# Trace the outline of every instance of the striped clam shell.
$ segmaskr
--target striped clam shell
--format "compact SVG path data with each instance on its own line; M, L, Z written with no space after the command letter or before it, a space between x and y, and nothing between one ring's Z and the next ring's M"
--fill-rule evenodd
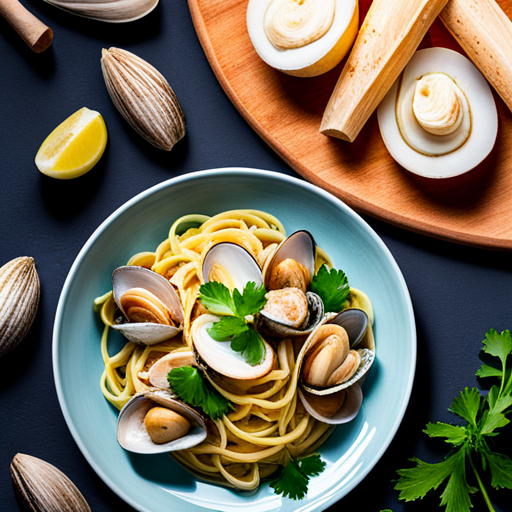
M14 493L20 509L24 511L39 512L92 512L85 499L78 489L68 477L54 466L38 458L29 455L18 453L11 463L11 474Z
M38 275L35 266L34 259L30 257L19 257L12 260L0 268L0 356L10 351L24 338L35 318L40 296L40 287Z
M137 133L157 148L170 151L179 140L184 137L186 129L184 114L173 90L163 75L147 62L132 53L122 49L112 47L108 50L102 49L101 66L107 90L116 108Z

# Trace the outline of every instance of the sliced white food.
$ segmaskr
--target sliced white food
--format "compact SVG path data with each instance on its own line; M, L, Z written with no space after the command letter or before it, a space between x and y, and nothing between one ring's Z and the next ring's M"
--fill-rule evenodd
M275 355L273 350L267 342L264 342L265 346L265 354L261 363L257 365L253 366L246 362L242 354L233 350L230 341L215 341L208 333L208 329L212 327L214 323L221 319L217 316L206 314L197 318L192 324L191 333L194 346L200 357L210 368L221 374L234 379L247 380L261 378L273 369Z
M421 176L432 178L447 178L457 176L474 168L486 158L492 149L496 139L498 123L496 106L489 86L477 68L465 57L457 52L443 48L430 48L416 52L400 77L395 83L379 106L378 113L379 126L386 147L395 160L406 169Z
M258 55L269 65L287 74L304 77L316 76L326 72L335 67L345 56L355 40L359 26L359 17L358 0L249 0L247 11L247 26L250 39Z

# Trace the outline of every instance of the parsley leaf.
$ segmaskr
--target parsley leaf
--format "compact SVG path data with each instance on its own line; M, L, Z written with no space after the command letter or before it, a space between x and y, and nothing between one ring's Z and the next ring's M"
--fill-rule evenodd
M492 479L491 484L495 489L504 488L512 489L512 460L508 457L502 454L486 450L483 454L489 465Z
M506 367L506 362L507 358L512 352L512 336L509 330L505 330L500 335L495 329L490 329L486 334L486 338L483 342L483 351L492 356L499 357L504 368Z
M339 313L343 308L344 303L348 296L350 291L350 287L346 276L343 271L334 269L329 270L325 263L313 278L310 287L312 292L320 296L324 304L325 311Z
M480 404L480 394L478 388L465 388L465 390L460 393L460 397L454 399L452 404L449 410L454 413L460 416L469 423L476 427L476 419Z
M427 424L426 428L423 432L432 437L442 437L446 438L446 442L457 446L463 443L467 438L467 433L465 428L461 426L456 426L444 423L438 423L431 423Z
M429 423L424 431L431 437L443 437L451 446L451 455L439 464L429 464L417 459L411 459L416 463L416 467L397 471L400 477L395 488L401 491L400 498L409 501L424 497L426 493L437 488L448 478L447 484L441 496L441 505L446 507L446 512L469 512L472 505L469 494L480 491L489 511L494 511L482 479L477 471L476 462L480 461L482 469L491 473L491 485L495 488L512 488L512 459L502 454L490 451L486 438L499 436L496 430L509 424L508 414L512 412L512 369L506 362L512 354L512 337L507 329L500 334L491 328L486 334L486 338L483 342L483 352L491 356L499 358L502 366L501 370L484 363L477 373L477 377L498 378L501 385L493 385L486 396L482 396L477 388L465 388L453 402L449 410L467 421L465 426L456 426L443 423ZM479 487L475 488L468 485L465 471L469 469L473 472Z
M480 378L495 377L501 378L503 373L502 371L489 365L483 364L479 370L477 371L476 376Z
M233 292L233 299L236 311L236 315L239 317L243 317L257 314L265 305L267 301L265 297L266 291L263 285L256 287L256 282L248 282L245 286L242 294L235 288Z
M265 353L265 345L260 335L252 326L248 326L247 330L232 337L231 347L234 351L239 352L245 357L246 362L253 366L257 365L263 360Z
M197 368L190 366L185 366L172 369L168 375L169 384L173 393L177 395L179 399L188 404L195 407L201 407L205 414L215 420L235 409L230 402L207 383Z
M437 464L430 464L415 458L409 460L416 463L416 467L407 469L397 470L400 478L395 488L400 491L400 499L407 501L412 501L423 497L431 490L436 490L447 477L453 472L456 465L460 462L458 453Z
M207 329L208 334L216 341L226 341L231 340L231 349L242 354L252 367L262 362L265 354L265 346L262 338L251 324L247 322L246 317L257 314L266 304L265 289L263 285L257 287L255 282L249 282L245 285L242 295L236 288L232 294L227 287L221 283L215 282L209 282L200 287L201 303L213 313L233 316L222 316L220 320Z
M248 330L249 328L246 321L237 317L223 316L219 321L214 323L211 327L207 329L208 334L216 341L227 341L234 335L240 334Z
M274 489L276 494L281 494L285 497L287 496L291 499L298 500L303 499L307 493L309 480L311 476L317 476L325 469L325 462L323 462L318 454L314 454L300 460L292 459L288 465L283 467L277 479L270 483L270 487Z
M212 281L201 285L200 290L200 296L201 304L208 309L212 313L224 315L235 315L235 308L232 296L228 288L220 282Z

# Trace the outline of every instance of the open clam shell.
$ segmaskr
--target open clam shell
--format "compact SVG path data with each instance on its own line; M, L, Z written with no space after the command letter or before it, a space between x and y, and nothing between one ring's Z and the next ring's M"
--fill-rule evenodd
M307 412L316 419L322 422L330 424L341 424L346 423L354 419L357 415L362 404L363 396L360 385L356 383L352 386L336 393L342 394L341 404L333 415L325 411L330 407L331 403L324 402L335 395L325 396L320 396L310 393L304 389L298 388L298 395Z
M349 338L350 348L355 349L361 344L364 339L368 329L369 323L369 317L362 309L354 308L348 308L327 321L329 323L333 323L341 326L346 330Z
M263 271L265 286L267 290L271 290L289 287L297 287L305 291L315 272L315 263L316 245L313 236L308 231L302 230L292 234L280 243L272 257L268 259ZM293 260L300 265L298 269L296 265L288 267L281 268L280 265L287 260Z
M262 363L252 366L246 362L242 355L231 348L231 341L216 341L209 335L207 331L216 322L221 319L217 316L209 314L204 314L199 317L192 323L191 334L194 346L199 356L208 367L222 375L235 379L244 380L249 380L263 377L273 369L276 358L275 352L268 343L264 340L265 352Z
M122 266L113 271L112 278L113 296L117 305L125 317L129 318L122 306L122 297L126 292L135 288L141 288L152 293L170 312L175 325L168 325L150 322L130 322L113 325L112 327L120 332L130 341L147 345L152 345L174 337L183 329L184 315L180 300L172 285L163 276L142 267L132 266Z
M119 415L117 423L117 436L119 444L126 450L134 453L149 454L165 453L190 448L200 443L206 439L207 433L205 420L196 410L178 400L168 391L152 389L136 395L124 406ZM152 441L145 427L144 419L149 410L156 406L164 407L174 411L187 419L191 423L191 428L185 436L165 444L157 444Z
M277 337L283 338L303 336L311 334L316 327L321 324L324 318L324 306L320 297L312 292L307 292L306 295L308 311L307 317L302 325L298 327L293 327L282 320L276 315L271 312L264 309L260 312L260 325L271 334Z
M239 245L229 242L222 242L213 246L206 254L203 259L202 267L203 281L206 283L210 281L217 281L221 282L231 289L237 288L241 293L248 282L255 282L257 287L263 285L263 278L261 270L258 263L248 251Z
M357 415L362 403L362 396L361 385L367 372L375 360L375 346L371 324L368 320L367 315L356 313L350 313L341 312L345 314L330 314L325 316L323 321L309 336L305 342L297 358L297 363L300 367L301 377L298 390L299 396L307 411L314 417L320 421L331 424L338 424L350 421ZM345 328L348 339L345 343L345 352L354 352L350 345L356 346L360 361L358 368L352 376L345 382L327 387L316 387L305 384L302 378L303 371L311 371L311 367L304 364L307 358L318 345L319 341L317 334L322 326L329 323L333 323ZM356 318L360 323L358 328Z
M360 358L360 362L358 368L352 376L345 382L328 387L323 388L310 386L302 383L304 389L312 394L323 396L335 393L348 388L362 379L371 367L375 359L375 345L373 335L373 331L366 314L361 310L354 308L343 311L334 317L330 316L326 318L326 323L339 325L347 331L350 347L353 350L357 349ZM307 358L311 348L311 342L316 332L316 328L305 343L306 347L302 355L303 359L302 364Z
M187 350L185 351L175 351L157 360L148 371L148 378L152 386L161 389L169 389L168 374L173 369L196 364L196 360L192 351Z

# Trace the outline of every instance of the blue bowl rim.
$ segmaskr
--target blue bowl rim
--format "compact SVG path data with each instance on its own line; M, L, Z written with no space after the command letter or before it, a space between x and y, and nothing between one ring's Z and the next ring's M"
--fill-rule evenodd
M109 488L133 508L141 512L151 512L129 496L110 479L96 462L79 436L66 403L59 372L59 336L63 320L62 315L69 291L78 269L89 249L96 241L105 228L132 206L147 197L163 189L188 181L210 177L232 175L236 177L254 176L280 180L303 188L323 197L334 204L363 227L386 256L398 279L406 301L410 327L411 351L411 361L404 398L394 423L380 449L376 451L364 470L354 477L343 494L337 492L326 502L321 505L326 508L346 495L362 481L378 462L391 443L401 423L409 402L414 380L417 355L417 339L414 313L410 296L403 274L388 248L369 224L353 210L339 199L326 191L310 183L297 178L273 171L241 167L227 167L196 171L164 181L141 192L126 202L109 215L91 235L78 254L71 267L62 289L56 312L53 334L52 349L52 359L54 378L58 400L66 423L77 445L91 467Z

